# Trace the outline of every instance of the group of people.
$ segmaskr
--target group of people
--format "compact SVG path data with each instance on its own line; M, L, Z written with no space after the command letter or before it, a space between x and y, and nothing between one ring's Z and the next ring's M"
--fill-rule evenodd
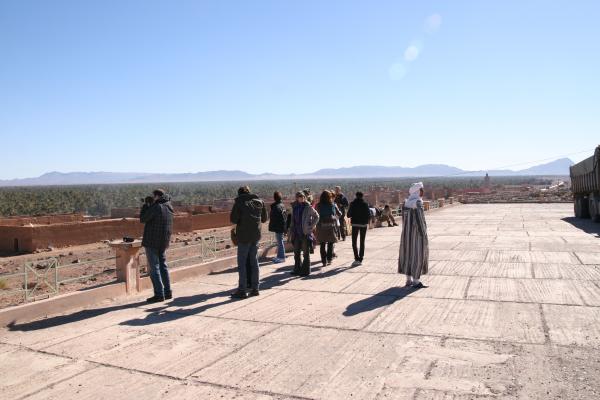
M335 243L346 238L351 227L352 246L354 255L354 266L360 266L364 260L366 234L373 217L373 210L365 200L362 192L357 192L353 201L349 202L339 186L331 190L324 190L316 202L308 188L297 192L289 210L283 202L283 195L279 192L274 192L273 201L268 210L264 201L250 191L249 186L239 187L229 220L236 226L232 231L232 238L237 245L238 287L232 294L232 298L241 299L259 295L259 273L258 250L263 224L269 221L269 230L275 234L277 250L273 263L285 262L285 240L293 245L294 263L291 275L308 276L311 272L311 255L319 245L321 262L324 267L331 264L335 256ZM149 272L155 294L146 300L151 303L167 300L172 298L166 255L172 230L173 210L169 197L162 189L157 189L145 201L140 213L140 221L145 224L142 244L145 248ZM423 288L420 277L428 272L428 238L423 206L423 183L412 184L409 194L402 207L402 230L398 262L398 272L406 275L406 287ZM380 221L387 222L389 226L397 226L390 207L386 206L379 215ZM347 217L350 221L350 229L347 223Z

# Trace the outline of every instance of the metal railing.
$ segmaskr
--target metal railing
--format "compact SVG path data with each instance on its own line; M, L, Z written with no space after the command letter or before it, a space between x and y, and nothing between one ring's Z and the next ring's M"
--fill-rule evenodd
M0 274L0 298L14 297L15 302L28 302L50 297L58 294L62 286L83 281L92 280L102 275L106 275L109 273L114 273L115 257L113 256L108 258L89 260L84 262L80 262L61 265L59 259L55 257L51 257L43 260L29 261L23 264L19 271L6 274ZM85 274L77 274L73 276L69 273L77 269L86 269L86 267L93 266L100 270L102 263L109 263L112 268Z
M19 271L0 275L0 299L9 300L10 305L39 300L58 295L65 286L72 284L78 286L66 291L77 290L95 285L95 281L101 276L111 275L116 281L116 256L98 259L75 263L61 264L59 258L51 257L46 259L26 262L20 267ZM233 244L229 235L212 235L199 238L199 244L183 244L179 246L170 248L167 252L167 263L174 269L186 266L203 263L235 255L237 250ZM259 246L263 248L275 245L274 233L264 232ZM142 249L138 259L142 274L147 275L146 257ZM92 284L81 286L76 285L81 282L93 281ZM81 273L77 273L78 269L82 269Z

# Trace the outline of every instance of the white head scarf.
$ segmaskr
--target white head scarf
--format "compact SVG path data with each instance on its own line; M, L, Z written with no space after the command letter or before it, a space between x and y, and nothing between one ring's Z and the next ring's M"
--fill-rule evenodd
M409 196L405 201L404 206L408 208L414 209L417 207L417 203L420 198L420 190L424 188L424 186L422 182L418 182L413 184L412 184L409 190Z

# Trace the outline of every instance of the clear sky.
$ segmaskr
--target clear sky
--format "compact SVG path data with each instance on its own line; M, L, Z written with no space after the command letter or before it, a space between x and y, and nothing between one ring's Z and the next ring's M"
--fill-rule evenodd
M117 0L89 1L1 0L0 5L0 139L3 163L0 179L34 176L50 171L192 172L221 169L241 169L249 172L302 173L322 168L370 164L412 166L427 163L444 163L467 169L486 169L591 149L589 153L573 155L574 161L587 157L600 140L600 1L555 0L449 1L265 1L255 0L181 1Z

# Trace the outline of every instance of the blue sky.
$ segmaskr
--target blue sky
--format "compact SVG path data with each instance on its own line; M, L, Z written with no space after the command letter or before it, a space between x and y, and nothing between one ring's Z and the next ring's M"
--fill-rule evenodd
M445 163L467 169L486 169L593 149L600 141L600 1L298 1L55 1L3 0L0 5L0 136L4 166L0 171L0 179L33 176L49 171L102 171L187 172L221 169L241 169L249 172L302 173L322 168L370 164L413 166L426 163ZM588 156L587 152L571 156L575 161Z

